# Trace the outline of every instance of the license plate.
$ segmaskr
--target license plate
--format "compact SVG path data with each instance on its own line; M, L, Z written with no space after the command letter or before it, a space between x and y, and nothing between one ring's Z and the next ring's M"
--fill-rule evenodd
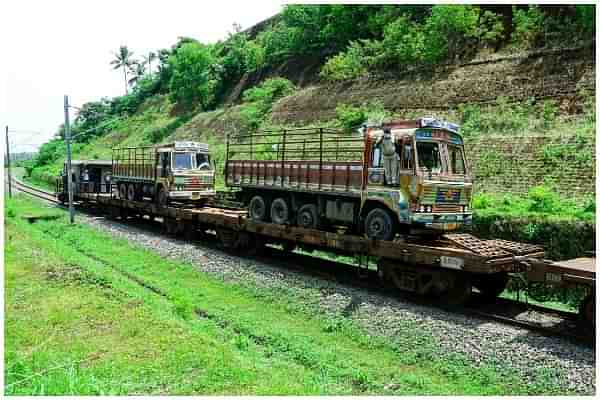
M441 262L440 263L442 267L453 269L461 269L464 265L464 260L460 258L446 256L442 256L441 258Z
M547 272L546 275L546 280L547 282L551 282L558 283L562 281L562 277L561 274L549 272Z
M193 193L192 195L192 199L199 199L200 196L199 193Z

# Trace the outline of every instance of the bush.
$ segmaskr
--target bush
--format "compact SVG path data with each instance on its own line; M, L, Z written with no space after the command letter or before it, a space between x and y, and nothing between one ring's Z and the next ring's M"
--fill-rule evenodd
M271 104L280 98L292 94L296 88L292 82L284 78L279 77L277 78L271 78L266 80L258 86L248 89L243 94L243 102L259 102L263 104Z
M208 108L212 103L215 97L215 93L218 83L217 75L214 70L215 59L211 51L211 47L195 42L186 42L179 47L169 58L169 63L172 70L169 87L170 91L171 100L180 104L189 109L198 103L203 110Z
M528 197L531 201L528 210L534 212L552 214L558 214L563 210L563 205L559 196L556 192L547 187L539 186L531 189L528 193Z
M383 103L379 102L372 102L370 103L364 103L359 106L341 104L336 107L336 118L340 126L347 131L352 131L358 128L363 124L378 125L382 123L390 115L385 109Z
M478 30L479 8L475 6L467 5L434 5L431 14L424 27L426 38L427 47L424 55L425 60L432 63L441 61L448 58L453 59L460 55L461 50L470 39L475 38L479 34Z
M516 8L516 6L513 6L513 27L512 40L517 44L526 47L531 47L539 45L543 39L545 18L540 8L536 5L531 5L525 10Z
M273 104L279 99L292 94L295 90L295 85L290 81L284 78L271 78L266 80L258 86L248 89L243 93L242 97L244 102L240 110L240 114L245 125L248 130L253 131L257 130L264 121L265 118L271 110Z
M352 42L347 51L336 55L328 59L321 70L320 75L325 78L332 81L343 81L357 78L367 73L367 68L363 46L358 42Z
M422 31L422 27L411 21L406 17L402 16L387 26L385 27L382 44L383 53L376 63L377 67L382 68L393 66L415 65L424 61L427 49L425 33Z

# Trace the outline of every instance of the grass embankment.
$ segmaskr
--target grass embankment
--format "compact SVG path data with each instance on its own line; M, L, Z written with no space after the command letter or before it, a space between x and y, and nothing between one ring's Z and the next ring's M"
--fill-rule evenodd
M558 392L549 384L548 375L536 385L527 386L507 369L494 365L472 366L462 358L449 354L441 354L430 334L408 323L399 328L403 338L393 343L368 336L346 319L321 317L310 305L284 292L225 283L200 272L190 265L166 260L149 251L137 248L84 225L69 226L66 218L29 224L20 215L43 209L40 204L22 197L7 201L5 256L6 261L5 394L12 394L267 394L513 394Z

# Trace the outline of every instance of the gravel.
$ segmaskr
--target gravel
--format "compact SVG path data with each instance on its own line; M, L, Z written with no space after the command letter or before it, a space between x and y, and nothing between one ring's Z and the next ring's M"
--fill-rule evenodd
M430 335L442 354L457 354L478 365L496 365L510 373L516 371L526 383L549 381L552 387L588 395L595 394L595 350L559 338L547 337L525 329L478 318L445 311L434 307L412 303L371 291L296 271L282 266L283 260L275 260L269 263L236 256L202 243L189 243L157 233L150 229L101 218L81 215L77 218L112 234L157 252L166 257L192 263L200 270L223 280L284 291L318 307L320 312L328 316L349 318L371 334L385 337L393 343L406 345L407 341L417 347L421 335Z

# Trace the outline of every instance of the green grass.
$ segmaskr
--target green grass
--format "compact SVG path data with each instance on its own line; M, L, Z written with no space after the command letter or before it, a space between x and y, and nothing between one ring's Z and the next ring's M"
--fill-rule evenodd
M316 311L309 298L302 302L293 292L228 283L200 272L193 266L169 260L84 225L68 225L66 218L50 222L27 223L18 216L38 206L42 213L48 211L32 200L17 196L6 204L15 213L6 219L5 252L6 317L5 326L5 394L281 394L520 394L565 393L555 385L555 372L542 369L535 384L526 386L515 373L499 364L485 364L476 368L458 355L441 353L432 334L408 321L398 326L399 336L390 340L367 335L348 318L327 317Z

